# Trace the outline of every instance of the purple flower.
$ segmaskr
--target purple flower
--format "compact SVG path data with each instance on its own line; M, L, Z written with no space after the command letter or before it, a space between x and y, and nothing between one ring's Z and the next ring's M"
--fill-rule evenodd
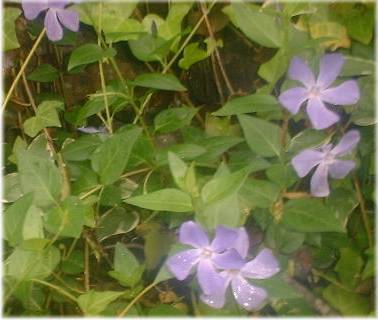
M304 150L293 158L291 162L298 175L303 178L305 176L310 172L312 168L317 167L311 179L311 194L317 197L324 197L329 195L328 174L335 179L343 179L355 166L355 162L350 160L341 160L336 159L345 155L355 148L360 139L360 133L356 130L351 130L344 135L336 146L334 147L330 144L326 144L318 148Z
M216 292L223 287L224 279L216 270L213 261L220 254L233 247L243 257L247 256L248 246L248 237L244 228L236 229L227 228L222 226L217 227L214 240L210 243L207 235L200 225L192 221L189 221L182 224L179 231L179 239L180 243L192 246L195 249L184 250L174 255L167 260L167 266L171 273L179 280L184 280L190 273L193 267L197 265L197 278L201 288L205 294L210 294Z
M260 308L267 297L267 292L262 288L250 284L245 278L258 279L266 279L271 277L280 271L278 262L269 249L263 249L253 260L246 262L233 248L214 258L214 264L219 268L225 270L220 273L224 280L223 285L215 294L210 295L202 294L201 299L203 302L215 308L222 308L225 302L225 297L227 289L231 283L232 293L239 305L248 310L255 310Z
M69 9L65 9L65 6L71 1L67 0L33 0L35 1L22 0L22 6L25 17L29 20L34 20L43 11L47 10L45 18L44 23L46 30L47 36L50 40L55 41L60 41L63 37L63 30L62 25L67 28L73 31L78 31L79 27L79 16L77 12Z
M356 81L352 80L346 81L335 87L330 88L330 85L335 81L343 66L344 60L342 54L326 54L321 58L319 72L317 79L304 61L297 56L292 59L288 74L290 79L300 81L305 87L295 87L287 90L280 94L279 100L283 106L293 114L297 113L303 103L307 101L306 110L312 124L315 129L323 129L327 128L339 120L339 116L330 110L325 106L325 102L332 105L349 105L354 104L359 100L360 94Z

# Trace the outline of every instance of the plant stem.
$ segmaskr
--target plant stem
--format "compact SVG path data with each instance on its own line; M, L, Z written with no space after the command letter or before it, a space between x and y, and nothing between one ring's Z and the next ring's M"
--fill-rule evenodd
M146 293L156 285L157 283L154 282L152 283L141 291L126 307L118 316L119 317L124 317L135 303Z
M362 215L363 222L364 224L368 239L369 247L373 247L374 243L371 230L372 230L371 227L367 211L365 205L364 197L363 196L358 178L355 175L354 180L354 184L359 204Z
M20 69L13 82L4 100L3 105L3 110L4 110L11 97L11 96L17 85L17 84L25 70L28 64L36 50L46 32L46 29L44 28L39 35L23 64L22 64Z
M59 287L44 281L39 279L32 279L32 281L46 286L51 288L75 302L77 302L77 301L76 297L72 295L63 289Z

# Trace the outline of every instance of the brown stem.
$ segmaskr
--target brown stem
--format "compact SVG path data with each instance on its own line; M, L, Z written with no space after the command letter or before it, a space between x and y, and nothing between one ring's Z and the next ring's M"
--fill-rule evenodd
M231 96L235 95L235 91L228 77L223 64L219 51L217 46L215 44L214 52L221 72L223 77ZM209 10L205 7L203 3L200 4L200 5L202 13L203 13L205 23L207 27L207 29L211 38L214 42L216 41L208 16Z
M363 222L364 224L368 239L369 247L373 247L374 243L371 230L372 231L368 215L366 208L364 199L358 178L355 175L354 180L354 184L360 208L362 215Z

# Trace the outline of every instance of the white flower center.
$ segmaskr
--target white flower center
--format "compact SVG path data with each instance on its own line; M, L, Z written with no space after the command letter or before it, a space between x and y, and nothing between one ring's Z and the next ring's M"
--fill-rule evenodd
M240 272L240 270L236 269L228 269L227 272L228 272L230 276L234 277L238 275Z
M201 253L201 256L204 258L211 258L213 253L211 249L207 248L204 248Z
M310 98L319 97L320 93L320 88L317 86L312 86L314 87L310 88L309 93L308 93Z
M325 164L329 165L333 163L335 159L334 155L329 152L327 152L324 158L324 160Z

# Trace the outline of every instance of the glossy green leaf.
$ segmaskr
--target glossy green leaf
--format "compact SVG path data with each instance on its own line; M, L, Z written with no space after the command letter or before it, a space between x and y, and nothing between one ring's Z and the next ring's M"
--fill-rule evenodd
M83 161L89 159L96 148L102 143L102 139L97 135L85 135L80 137L76 140L71 143L65 144L61 152L65 160L74 161Z
M213 113L214 115L219 116L223 116L236 115L255 112L260 112L277 111L279 106L277 101L275 97L271 95L261 94L254 94L246 96L239 97L232 99L225 104L222 108Z
M84 314L84 315L89 316L100 315L102 311L104 311L108 304L117 299L124 294L124 292L112 291L103 291L99 292L99 291L90 290L90 291L79 296L77 300L80 307Z
M20 16L21 12L22 11L18 8L12 7L6 7L3 12L4 16L3 25L4 45L3 50L6 51L15 49L20 47L19 41L18 41L16 33L16 27L15 23L17 18Z
M197 110L193 108L185 107L180 107L178 108L172 108L166 109L160 112L154 119L154 124L155 132L166 133L174 131L190 125L192 119L197 112Z
M186 89L174 75L170 74L149 73L145 73L138 76L130 83L135 86L145 87L155 89L161 90L176 91L186 91Z
M60 252L55 246L51 246L44 250L28 250L16 248L10 256L6 260L4 264L4 275L20 281L26 281L34 278L39 279L45 279L51 274L59 262L60 258Z
M41 64L35 69L27 76L27 79L34 81L41 82L51 82L59 78L59 74L58 70L51 65L49 64Z
M291 200L286 203L284 207L284 212L282 222L286 227L292 230L302 232L345 232L345 230L332 207L323 205L321 200L317 199L298 199L296 200Z
M81 232L83 227L86 223L86 217L92 215L93 215L91 206L85 204L76 197L71 196L71 197L66 198L62 204L53 208L48 210L46 214L45 221L45 226L48 231L62 237L71 237L75 238L79 236Z
M118 180L125 169L132 149L135 142L141 133L141 129L137 127L131 127L121 131L119 131L102 143L92 154L91 159L92 168L99 174L101 182L105 185L110 184Z
M264 12L260 7L254 4L239 2L235 2L230 5L225 7L223 10L228 16L232 22L236 26L250 39L265 47L276 48L281 46L283 41L283 31L282 27L274 16Z
M160 211L181 212L188 212L192 211L192 204L190 196L186 193L177 189L171 188L166 188L146 194L129 198L124 202L131 204L135 206L152 210Z
M257 154L266 157L280 156L281 152L281 144L280 140L281 134L281 129L276 125L272 123L262 119L254 117L244 115L240 115L238 118L242 128L246 140L251 150Z
M127 212L124 208L120 207L115 207L106 212L104 215L102 215L98 223L98 227L96 230L96 234L99 241L102 241L110 236L127 233L134 229L138 225L139 219L139 215L135 212Z
M323 290L323 297L335 308L340 311L342 315L347 316L360 316L367 315L370 309L368 297L351 292L346 291L332 284Z
M75 68L80 66L85 65L96 62L108 57L113 57L116 53L115 49L111 48L105 50L96 44L87 43L73 50L70 57L68 64L68 72Z
M62 180L61 173L52 160L35 155L31 150L21 150L18 154L18 165L21 188L25 194L31 192L34 194L34 204L38 206L48 206L55 203L59 200L60 194L62 190Z
M3 218L4 228L4 234L5 238L11 246L15 247L23 241L23 228L26 215L33 202L33 194L30 193L26 195L19 199L10 206L5 210Z

